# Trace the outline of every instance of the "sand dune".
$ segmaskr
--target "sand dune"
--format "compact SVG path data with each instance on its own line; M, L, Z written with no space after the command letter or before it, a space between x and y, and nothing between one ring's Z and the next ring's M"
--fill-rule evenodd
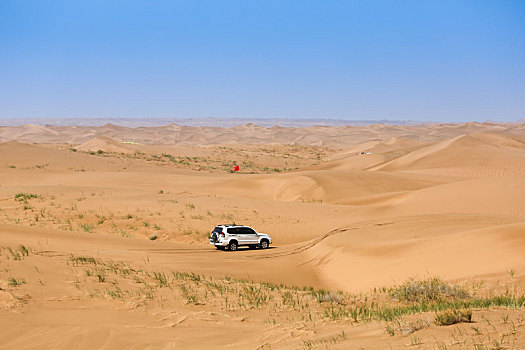
M32 176L31 171L40 171L40 176L48 174L42 171L50 168L62 170L69 169L79 169L97 166L106 169L108 168L115 169L118 162L114 162L110 164L99 158L90 157L86 154L78 153L65 149L59 149L35 145L16 142L8 142L0 144L0 163L5 167L16 167L12 169L24 170L27 175Z
M126 144L121 143L107 137L97 137L84 143L75 148L82 151L91 151L96 152L100 150L104 152L129 153L134 153L130 146L126 147Z
M50 129L50 128L37 125L28 124L19 126L7 127L2 129L0 135L0 142L13 141L30 142L34 142L35 140L39 140L39 142L47 142L47 140L57 140L60 134L58 131Z
M398 174L358 171L350 171L330 170L328 171L308 171L276 176L264 176L251 179L230 180L217 184L219 192L251 198L262 198L270 200L289 201L297 201L342 204L356 203L359 199L370 195L395 193L414 190L438 184L440 181L423 176L406 174Z
M464 123L459 124L386 125L378 124L367 126L345 126L337 127L317 126L304 128L298 127L263 127L252 124L243 125L231 128L180 126L174 124L158 127L142 127L132 128L109 124L101 126L57 126L47 125L43 127L34 125L14 126L0 126L0 142L15 141L34 143L81 144L97 137L106 137L116 140L124 139L144 144L174 144L197 145L242 144L293 144L342 148L349 147L372 140L387 141L393 138L423 142L435 142L466 134L486 132L491 133L505 133L511 135L523 135L525 131L525 124Z
M386 318L352 318L350 310L412 306L392 298L388 291L415 276L421 279L436 277L467 288L472 298L523 294L525 259L525 128L519 124L469 123L465 124L387 125L294 128L241 125L234 128L167 126L129 128L111 124L95 127L18 126L0 127L0 159L0 328L0 347L25 348L258 348L383 348L406 348L408 335L388 335L385 327L425 319L431 321L413 334L423 339L422 348L436 348L443 343L453 347L451 332L467 347L474 346L471 323L445 327L434 324L435 310L397 315L398 324ZM480 343L488 344L504 335L505 347L524 348L523 304L471 307ZM219 223L242 223L271 234L275 242L270 250L215 251L208 243L209 229ZM220 337L225 331L244 335L234 339ZM233 165L240 165L240 172L233 172Z
M502 176L497 178L485 179L477 179L440 185L433 187L420 189L404 196L403 200L383 210L404 214L413 213L437 213L452 212L494 214L521 217L525 214L525 206L522 205L525 197L525 176Z
M318 272L320 278L330 285L337 285L339 289L365 291L376 286L389 285L401 282L412 276L433 276L438 275L451 280L464 280L476 277L489 278L503 271L513 270L522 271L525 267L525 261L521 258L525 253L525 224L521 223L444 234L440 233L430 236L424 231L415 228L411 225L400 223L393 218L387 225L396 225L397 229L412 231L410 235L385 236L381 225L362 230L351 229L329 236L313 247L306 253L309 258L307 264ZM374 276L373 280L366 276ZM431 218L427 223L433 222Z
M525 153L525 144L513 138L495 134L482 133L478 134L463 135L444 141L439 142L426 147L421 148L408 154L372 168L369 170L399 170L440 169L446 169L457 168L465 170L479 169L480 173L488 169L511 169L506 173L523 173L523 166L514 160L522 158Z

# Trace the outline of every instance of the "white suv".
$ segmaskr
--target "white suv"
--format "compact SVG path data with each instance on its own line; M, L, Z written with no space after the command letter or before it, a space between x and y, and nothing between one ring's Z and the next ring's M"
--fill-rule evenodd
M268 234L258 233L253 229L247 226L235 225L217 225L211 233L210 240L210 244L215 246L218 249L225 249L226 247L231 251L237 250L239 246L247 246L251 249L254 249L258 247L262 249L267 249L272 242L271 238Z

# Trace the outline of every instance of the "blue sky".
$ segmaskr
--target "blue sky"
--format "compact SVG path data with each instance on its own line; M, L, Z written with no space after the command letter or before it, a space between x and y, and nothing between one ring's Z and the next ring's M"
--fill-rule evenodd
M0 1L0 118L19 117L153 117L172 118L219 117L251 117L426 120L437 121L511 121L525 117L525 1L285 1L96 1Z

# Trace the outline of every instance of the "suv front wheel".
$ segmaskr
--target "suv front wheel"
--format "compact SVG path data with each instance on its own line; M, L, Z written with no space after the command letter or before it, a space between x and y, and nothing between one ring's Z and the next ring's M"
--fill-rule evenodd
M238 247L238 246L237 242L233 241L229 243L229 250L232 251L236 251Z
M260 244L260 248L263 249L267 249L269 247L269 243L268 240L262 240Z

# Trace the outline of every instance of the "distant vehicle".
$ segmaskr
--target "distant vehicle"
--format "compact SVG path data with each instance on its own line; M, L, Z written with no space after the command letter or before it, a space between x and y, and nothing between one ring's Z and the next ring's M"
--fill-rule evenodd
M239 225L217 225L210 234L210 244L221 250L228 248L231 251L236 251L241 246L247 246L251 249L261 248L262 249L267 249L272 242L271 237L267 234L257 232L253 229L251 227Z

